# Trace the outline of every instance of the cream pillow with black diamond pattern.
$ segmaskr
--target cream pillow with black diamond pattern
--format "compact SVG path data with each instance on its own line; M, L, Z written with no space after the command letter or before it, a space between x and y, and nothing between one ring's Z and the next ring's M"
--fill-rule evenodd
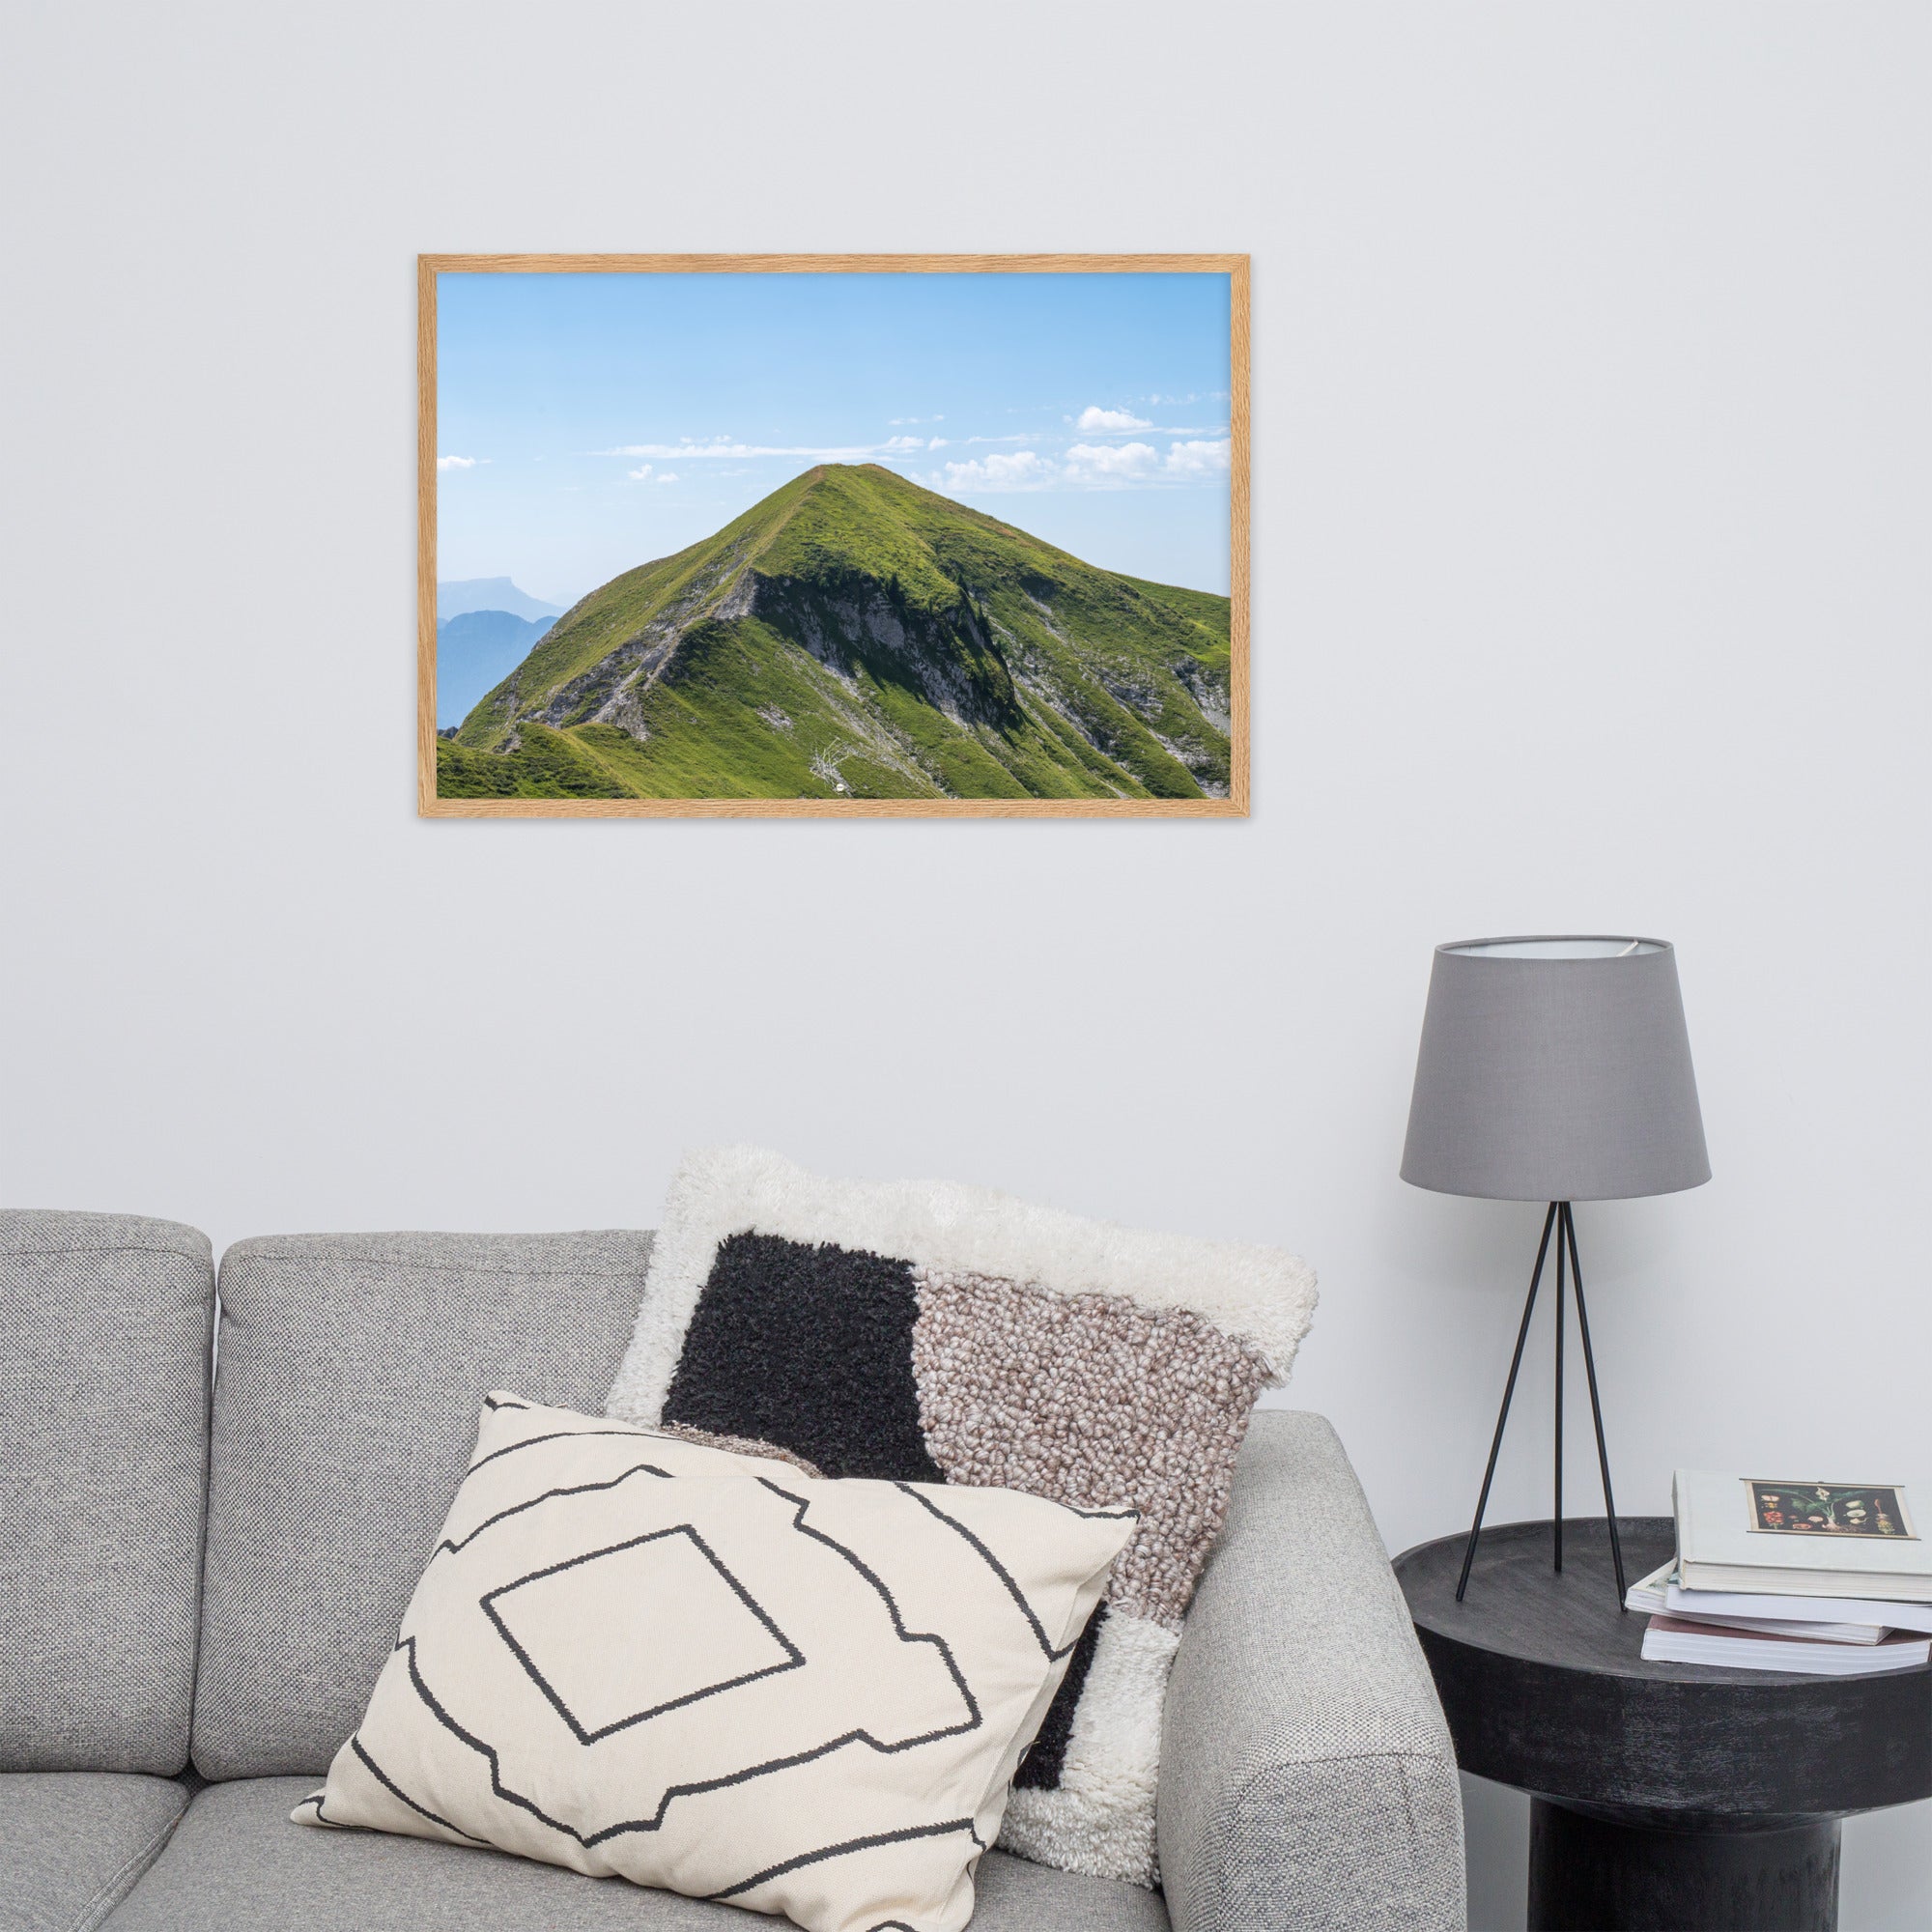
M810 1932L956 1932L972 1916L974 1865L998 1833L1012 1774L1039 1725L1136 1519L1130 1509L1080 1510L1004 1489L813 1478L783 1463L497 1395L487 1399L475 1454L357 1731L335 1756L325 1786L292 1814L300 1824L367 1828L482 1846L787 1917Z

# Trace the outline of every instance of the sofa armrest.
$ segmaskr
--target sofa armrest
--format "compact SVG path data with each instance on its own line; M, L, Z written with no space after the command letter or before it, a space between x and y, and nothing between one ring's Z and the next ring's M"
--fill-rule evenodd
M1237 1468L1224 1535L1201 1581L1176 1657L1166 1706L1158 1787L1158 1851L1175 1932L1357 1932L1364 1926L1440 1932L1466 1924L1460 1788L1452 1746L1427 1665L1362 1492L1331 1425L1310 1412L1257 1411Z

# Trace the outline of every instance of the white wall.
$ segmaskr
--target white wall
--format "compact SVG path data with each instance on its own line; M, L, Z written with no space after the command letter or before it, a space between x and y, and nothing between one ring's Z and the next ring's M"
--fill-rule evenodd
M4 752L0 752L0 1187L19 1204L155 1211L233 1237L294 1228L645 1225L681 1147L721 1137L764 1141L840 1173L968 1177L1099 1214L1293 1245L1318 1263L1326 1296L1291 1395L1339 1423L1395 1548L1465 1520L1520 1299L1537 1210L1422 1196L1395 1179L1431 945L1485 931L1630 928L1677 941L1717 1179L1696 1194L1579 1214L1622 1501L1662 1511L1673 1463L1932 1471L1928 1405L1927 633L1932 428L1928 14L1914 5L733 6L14 6L4 75ZM1255 815L1230 824L420 823L413 815L413 260L417 249L1249 249L1255 292ZM1847 1828L1846 1932L1932 1919L1927 1805ZM1522 1800L1470 1787L1476 1924L1521 1924ZM1542 1507L1548 1378L1538 1357L1498 1488L1499 1518Z

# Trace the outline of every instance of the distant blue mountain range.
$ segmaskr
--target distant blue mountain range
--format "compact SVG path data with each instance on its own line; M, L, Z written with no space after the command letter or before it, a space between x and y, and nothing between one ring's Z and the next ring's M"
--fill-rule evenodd
M437 643L437 722L439 730L461 723L481 697L513 671L555 620L552 613L529 619L500 609L469 610L439 622ZM508 586L508 580L493 580L497 583Z
M438 626L452 617L475 611L500 611L524 619L554 618L563 613L560 608L533 598L521 591L509 578L440 582L438 585Z

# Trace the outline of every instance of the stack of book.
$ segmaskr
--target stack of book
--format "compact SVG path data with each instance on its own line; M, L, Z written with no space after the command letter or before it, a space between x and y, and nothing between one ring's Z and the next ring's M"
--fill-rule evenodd
M1932 1555L1916 1532L1908 1496L1915 1486L1756 1479L1702 1471L1679 1471L1673 1481L1677 1548L1674 1558L1629 1588L1627 1605L1651 1615L1641 1645L1644 1659L1812 1674L1848 1675L1925 1666L1932 1656Z

